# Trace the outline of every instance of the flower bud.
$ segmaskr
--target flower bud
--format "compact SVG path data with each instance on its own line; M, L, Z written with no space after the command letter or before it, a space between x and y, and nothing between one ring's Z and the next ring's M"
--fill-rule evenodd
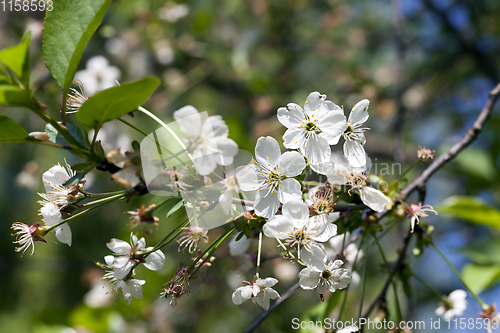
M44 141L48 141L50 137L49 136L46 132L32 132L28 134L30 135L29 136L37 140Z

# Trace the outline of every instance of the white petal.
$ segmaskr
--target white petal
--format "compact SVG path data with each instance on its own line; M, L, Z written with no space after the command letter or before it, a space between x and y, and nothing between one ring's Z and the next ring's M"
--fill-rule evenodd
M146 257L146 261L144 264L145 267L151 270L155 271L159 270L163 267L164 263L165 257L164 253L160 250L157 250Z
M278 280L274 278L269 277L269 278L262 279L260 278L254 282L262 288L269 288L273 286L278 283Z
M43 205L43 206L40 210L41 215L43 216L43 220L47 226L51 226L61 221L62 220L62 216L58 206L50 202Z
M302 193L301 192L301 188L300 183L296 180L292 178L289 178L282 181L278 188L278 198L281 203L286 203L291 200L300 199Z
M305 135L303 130L299 128L289 128L282 137L284 142L283 144L286 148L291 149L297 149L304 146L305 139Z
M304 116L302 112L302 110L299 106L298 108L294 107L288 109L284 107L282 107L278 109L277 114L278 119L285 127L290 128L296 127L300 126L300 125L304 119Z
M327 111L328 109L326 105L324 103L327 95L323 95L316 91L309 94L304 105L304 110L306 114L310 117L314 114L319 114L322 110Z
M449 294L448 299L450 301L454 303L456 302L460 302L464 301L467 297L467 293L466 291L461 289L457 289Z
M70 177L65 169L59 164L58 164L52 167L47 171L43 173L42 178L44 184L49 183L53 185L61 185L67 181Z
M282 154L278 160L278 165L281 171L288 177L293 177L297 176L302 173L306 166L305 160L302 155L295 151L290 152L286 152Z
M262 293L257 296L253 298L252 297L252 301L260 306L265 310L269 309L270 303L270 299L266 293Z
M237 241L236 240L236 236L229 242L228 246L230 255L234 257L244 254L248 249L250 244L250 238L247 238L247 236L243 235L244 236Z
M257 193L255 198L254 205L255 214L262 217L267 218L271 218L277 211L279 207L280 203L277 192L270 193L264 198L261 197L261 193L265 192L265 189Z
M330 146L326 140L326 139L320 136L315 137L311 136L305 142L304 146L300 149L301 151L311 163L317 165L328 162L330 158L331 154L331 150Z
M278 292L271 288L266 288L265 290L266 294L269 298L270 299L275 299L280 298L280 296Z
M281 151L278 142L273 137L268 136L266 137L260 137L257 141L255 152L257 162L266 166L269 165L277 164L278 160L281 155Z
M350 166L355 167L364 167L366 164L366 154L364 149L362 145L357 141L346 141L343 146L344 154Z
M114 238L112 238L110 242L106 244L108 248L112 251L117 254L126 255L128 255L131 248L131 247L127 242Z
M219 150L218 159L217 163L220 165L226 166L233 163L233 159L238 153L238 146L232 139L220 137L217 137L214 141L218 150Z
M196 169L200 175L208 175L216 169L217 165L216 161L217 159L212 151L208 149L204 146L201 145L196 147L192 155L194 164Z
M330 223L327 215L319 215L310 218L308 226L315 235L310 235L312 239L318 242L326 242L331 238L337 235L337 225Z
M114 274L117 279L123 279L129 274L133 267L133 262L129 260L125 263L125 265L119 267L115 267L115 265L121 264L121 259L123 258L117 258L114 263L113 268Z
M281 215L276 215L265 223L263 227L263 232L266 236L271 238L286 239L293 230L293 223L291 219L285 216Z
M360 123L364 123L369 118L368 111L367 112L369 105L369 100L365 99L355 104L349 116L348 122L353 125Z
M201 134L202 118L198 111L193 106L189 105L181 108L173 113L173 116L182 131L192 136L198 136Z
M320 272L311 270L310 268L305 268L299 272L299 279L300 277L299 283L302 289L309 290L315 289L318 285L320 281Z
M305 247L301 247L299 255L301 261L313 270L322 271L324 267L324 264L326 260L326 254L324 248L321 244L315 242L310 244L311 250L313 251L306 251Z
M240 289L241 297L246 300L251 298L253 295L253 287L251 286L244 286L244 287L237 288Z
M239 187L243 191L251 191L259 189L259 179L256 171L255 170L255 165L250 164L247 166L238 167L235 172Z
M329 182L334 185L343 185L348 183L349 177L352 173L352 170L342 165L334 165L329 171L326 175L328 179Z
M363 203L375 211L379 212L383 211L386 205L390 203L390 200L380 191L373 188L367 187L363 187L360 191L360 196Z
M340 216L340 212L331 212L333 213L329 213L328 216L330 222L335 222Z
M222 193L219 197L219 203L221 207L221 208L226 215L229 214L232 205L233 193L231 189L230 191L226 191Z
M343 113L333 112L328 112L326 116L319 120L317 125L323 133L321 134L328 142L328 144L333 145L337 144L342 134L344 133L348 126L346 119Z
M233 292L232 296L232 300L235 305L239 305L244 301L248 299L243 299L242 295L242 291L244 287L239 287Z
M55 228L55 231L56 237L59 241L68 245L71 246L72 242L72 235L70 227L68 224L64 224L60 226Z
M203 123L202 128L202 136L206 138L216 138L214 137L223 138L227 138L229 133L228 127L223 120L221 116L217 115L215 116L211 116Z
M284 216L290 220L304 220L308 219L309 215L309 210L307 204L306 204L299 199L295 199L283 205L283 216Z

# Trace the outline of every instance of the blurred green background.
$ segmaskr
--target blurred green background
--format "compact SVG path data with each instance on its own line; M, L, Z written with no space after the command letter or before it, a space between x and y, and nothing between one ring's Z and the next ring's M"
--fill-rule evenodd
M257 137L269 135L279 139L285 130L276 117L276 109L291 101L301 105L311 91L318 91L348 110L363 97L371 100L366 150L375 163L398 161L404 168L414 162L419 144L441 153L462 137L485 103L489 92L500 80L500 1L437 0L223 1L197 1L175 2L136 0L114 0L102 24L86 48L79 69L85 69L87 60L100 54L120 70L120 83L151 74L162 79L162 84L145 106L166 121L172 120L172 112L189 103L201 111L222 115L230 129L230 136L241 148L253 152ZM46 147L24 144L4 144L0 145L0 284L3 290L0 302L0 332L242 332L262 310L251 302L233 306L230 293L241 283L236 260L229 256L226 244L215 253L217 259L198 281L193 281L191 295L182 297L175 308L157 298L162 284L174 273L180 261L187 263L193 255L179 253L175 244L165 248L166 264L159 272L138 269L138 276L146 280L143 300L133 299L129 307L119 295L111 294L96 309L83 300L101 273L93 264L109 252L105 245L112 237L128 239L127 217L123 212L162 200L151 195L106 206L71 222L74 243L70 248L48 235L48 244L36 243L36 256L15 254L10 227L15 220L30 224L40 221L37 192L42 192L41 174L65 158L72 164L80 162L79 158ZM500 150L500 116L497 107L478 141L429 181L427 202L453 215L441 214L426 220L437 228L434 235L437 244L456 266L465 271L486 302L500 301L498 246L498 229L481 226L488 219L499 228L500 186L499 182ZM42 62L41 35L44 13L0 11L0 49L16 45L27 30L31 31L32 86L38 99L48 106L48 112L55 117L60 107L61 91ZM279 307L259 328L260 332L291 332L292 318L312 318L323 310L316 293L301 290ZM431 248L419 258L410 258L416 273L445 294L462 286ZM429 320L439 301L417 281L412 280L412 295L406 306L410 319ZM261 275L278 277L277 291L283 293L297 281L297 267L280 258L266 262ZM384 280L377 251L369 253L367 302L373 300ZM43 131L44 124L28 110L2 107L1 111L31 131ZM160 227L147 241L152 244L184 217L181 211L166 220L167 206L159 210ZM120 190L107 173L92 172L88 188L94 192ZM387 235L384 243L392 260L401 241L401 231L407 229L406 223ZM113 136L125 134L132 140L141 140L142 136L116 121L109 129ZM351 292L344 321L356 316L360 290ZM148 133L156 129L156 125L140 114L129 120ZM466 197L470 206L445 205L450 196ZM480 309L470 296L467 317L475 318ZM276 254L274 242L265 245L265 254ZM209 237L213 241L222 230L210 230ZM421 165L409 175L414 178L422 169ZM251 280L253 272L245 272L244 279ZM478 200L494 210L492 214ZM337 317L338 306L330 317Z

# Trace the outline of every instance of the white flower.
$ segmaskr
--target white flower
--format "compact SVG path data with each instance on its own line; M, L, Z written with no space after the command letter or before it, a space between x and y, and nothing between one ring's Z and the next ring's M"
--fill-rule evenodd
M383 211L386 205L390 203L390 200L383 193L376 189L367 186L367 177L362 173L357 171L350 166L334 165L327 174L328 180L331 183L335 185L350 185L349 195L352 190L357 190L363 203L375 211L379 212Z
M80 80L86 88L88 94L92 95L101 90L115 86L115 82L120 76L120 70L114 66L109 66L108 60L102 56L96 56L89 59L86 64L86 69L76 72L75 79Z
M430 205L422 205L422 203L416 204L412 203L408 209L407 210L407 217L411 217L411 229L413 233L415 225L415 224L419 224L419 217L426 218L429 216L426 212L431 212L437 215L439 214L433 209L434 208Z
M20 245L20 247L16 247L15 250L17 252L22 252L21 257L25 251L32 247L31 255L35 254L34 253L34 242L39 241L46 242L43 237L45 234L40 227L40 223L36 223L31 226L19 222L15 222L10 228L17 232L11 236L16 236L16 240L12 243Z
M98 278L91 283L91 289L84 295L83 300L86 305L92 308L102 308L110 305L113 299L113 294L109 293L109 289L106 286L105 282Z
M369 117L368 108L370 100L364 99L353 106L353 108L348 119L348 126L342 136L344 137L345 141L343 149L344 150L344 154L350 165L354 167L362 167L366 165L366 154L363 145L365 144L366 140L363 132L369 128L363 128L362 125L366 122Z
M149 254L145 259L143 253L153 250L153 247L146 248L145 239L143 238L138 240L137 236L131 233L130 244L124 241L113 238L106 246L115 253L117 257L111 255L104 257L107 263L112 268L117 279L122 279L126 278L132 269L139 263L143 263L145 267L151 270L158 270L163 267L165 256L161 250L158 250Z
M76 82L80 89L80 91L74 88L70 88L67 98L66 103L67 114L76 113L85 101L89 98L86 94L83 84L78 80L74 80L74 84Z
M325 258L323 266L308 266L299 272L299 284L303 289L310 290L317 288L318 293L322 295L326 289L333 293L338 289L343 289L347 287L351 281L351 273L346 269L340 267L344 264L342 260L338 260L327 262L326 256Z
M467 306L467 300L466 302L467 292L461 289L457 289L451 293L447 296L443 296L443 302L439 303L439 307L435 310L435 314L443 317L447 321L451 320L454 316L461 316L464 312Z
M307 98L303 110L298 104L290 103L285 107L279 108L277 113L278 119L284 126L288 128L283 137L285 147L289 149L299 149L304 156L309 160L311 164L320 164L329 160L331 153L330 145L336 145L340 138L348 126L345 117L341 108L330 101L326 100L326 95L322 95L318 92L311 92Z
M227 126L220 116L211 116L204 120L202 116L193 106L186 106L176 111L173 115L181 130L189 135L190 148L192 152L194 163L197 170L200 175L207 175L213 172L218 164L224 166L232 164L234 156L238 153L238 146L234 141L228 138L229 131Z
M238 305L247 300L251 299L255 303L259 305L265 310L269 309L271 299L276 299L281 297L274 289L270 288L275 285L279 281L274 278L270 278L262 279L258 278L255 282L251 283L247 282L249 285L237 288L235 292L232 295L232 299L234 304Z
M195 226L191 226L184 229L183 233L178 240L179 246L178 250L180 251L187 248L189 253L194 253L197 249L197 243L201 241L204 243L208 243L209 240L208 235L208 229L204 227Z
M329 222L325 215L321 215L309 217L309 210L306 204L299 200L293 200L283 205L283 215L277 215L270 219L264 224L263 231L267 237L275 238L286 240L286 244L291 247L297 246L299 259L307 265L318 267L322 265L326 254L323 246L316 242L325 242L337 234L337 226Z
M299 182L291 177L297 176L302 173L306 165L303 157L297 152L286 152L282 154L278 142L273 138L268 136L259 138L256 145L255 152L256 159L254 164L237 169L237 177L241 190L246 191L258 191L255 195L254 207L256 215L267 218L273 217L279 207L280 203L284 203L301 197L301 187Z

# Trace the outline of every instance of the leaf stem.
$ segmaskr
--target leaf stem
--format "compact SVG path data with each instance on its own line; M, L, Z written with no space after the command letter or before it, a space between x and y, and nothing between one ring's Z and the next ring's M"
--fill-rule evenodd
M430 243L431 245L434 249L441 257L455 274L463 284L465 287L481 306L482 307L486 306L486 305L476 293L470 288L461 275L451 263L437 247L434 243Z

